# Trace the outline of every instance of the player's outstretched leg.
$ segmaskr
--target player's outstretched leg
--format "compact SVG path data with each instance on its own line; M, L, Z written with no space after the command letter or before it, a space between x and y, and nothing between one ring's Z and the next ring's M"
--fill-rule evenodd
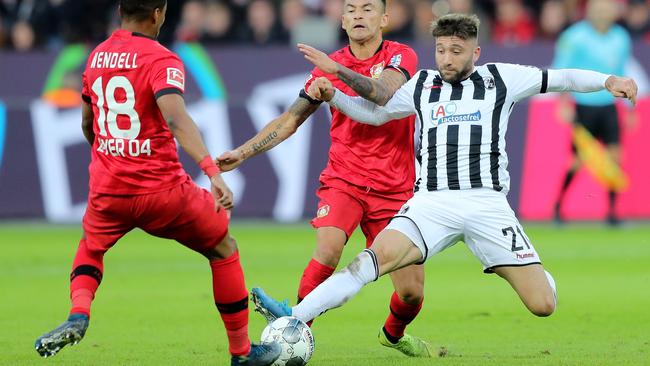
M307 322L328 310L341 306L357 294L363 286L375 280L382 275L417 262L422 259L422 252L403 234L395 230L384 230L378 236L371 248L364 250L346 267L333 275L316 288L301 302L292 308L271 298L258 288L253 288L252 293L256 308L263 312L267 312L276 317L292 315L303 321Z
M275 342L265 344L251 344L250 352L244 356L232 356L231 361L231 366L265 366L270 365L278 359L282 351L280 345Z
M64 346L77 344L84 336L89 323L88 315L76 313L78 314L71 314L67 320L62 324L60 326L38 338L35 343L35 350L43 357L55 356Z

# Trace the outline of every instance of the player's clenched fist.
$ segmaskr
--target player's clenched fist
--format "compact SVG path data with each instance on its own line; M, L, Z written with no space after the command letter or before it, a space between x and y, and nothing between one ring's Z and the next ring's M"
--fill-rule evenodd
M238 150L231 150L224 153L217 157L216 162L219 166L221 170L225 172L230 171L238 167L243 161L243 154Z
M312 82L307 92L311 97L315 99L320 100L327 102L331 100L334 94L334 88L330 80L324 77L319 77Z
M211 184L211 190L214 197L217 207L221 206L228 210L232 209L234 205L233 194L232 192L221 177L219 173L210 178Z
M634 80L630 78L624 77L611 76L606 80L605 85L606 89L614 96L629 99L633 105L636 105L637 94L638 88Z

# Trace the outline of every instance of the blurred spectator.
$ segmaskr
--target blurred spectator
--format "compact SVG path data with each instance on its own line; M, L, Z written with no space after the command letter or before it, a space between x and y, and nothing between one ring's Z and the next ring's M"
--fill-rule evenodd
M492 32L492 40L502 45L515 46L530 43L534 38L536 29L534 21L520 0L496 0L495 19Z
M560 0L548 0L543 3L539 19L539 37L548 40L556 40L559 35L569 24L569 19L565 3Z
M307 10L302 0L282 0L280 11L281 15L281 23L284 30L286 34L291 34L300 22L304 21L307 16Z
M338 31L338 36L339 42L343 43L348 41L347 35L342 28L342 19L344 0L323 0L323 14L332 24L336 24L336 28Z
M59 17L61 35L64 41L70 43L85 42L98 43L106 39L106 32L109 27L109 22L116 11L115 4L115 0L64 0L57 9L57 13Z
M12 31L12 43L14 48L18 51L28 51L32 49L34 45L35 39L35 35L33 30L30 24L26 21L19 21L13 24Z
M387 11L389 22L384 34L385 39L400 41L405 41L413 38L414 33L413 30L413 26L412 15L406 0L391 0L387 2Z
M624 25L632 37L636 39L640 38L650 42L650 6L646 0L631 0L628 6L624 19Z
M491 37L491 20L482 7L473 0L438 0L434 2L433 7L434 18L436 19L446 14L453 13L476 14L480 20L479 42L483 42L488 41ZM424 29L419 30L423 31Z
M430 30L432 21L435 20L433 4L431 0L417 0L415 4L414 11L413 26L414 38L419 41L426 42L432 42L433 38Z
M54 5L59 5L60 1L52 1L53 5L47 0L3 0L0 6L0 13L4 18L4 29L11 30L10 38L14 47L19 50L24 51L32 48L38 44L42 45L46 45L49 41L51 37L57 35L57 26L58 22L56 17Z
M7 40L8 34L9 33L5 27L4 21L3 18L1 11L0 14L0 49L4 48L5 44Z
M204 15L206 11L206 7L203 1L199 0L188 0L182 7L180 22L177 32L177 39L184 42L193 42L198 40L202 34L204 22Z
M233 17L232 11L224 1L212 1L207 4L205 11L204 28L202 36L200 37L200 41L209 44L220 44L231 43L236 40L232 21Z
M264 44L284 44L302 39L326 46L332 45L332 37L343 43L347 38L341 27L344 0L167 0L167 17L158 39L163 44L168 46L174 41L198 41L207 44L241 43ZM585 16L585 0L387 0L388 26L385 31L385 38L406 41L431 41L430 24L436 18L448 13L473 13L479 16L481 23L481 43L491 41L504 45L522 45L538 39L554 41L562 30ZM64 43L85 42L91 44L98 43L120 25L117 10L118 0L0 0L0 48L12 47L14 43L22 50L38 47L58 48ZM616 0L619 6L627 6L622 23L635 39L645 39L650 43L650 0Z
M288 43L288 36L282 32L282 30L278 23L276 11L270 0L252 0L248 6L247 13L247 26L243 38L245 42L261 45Z

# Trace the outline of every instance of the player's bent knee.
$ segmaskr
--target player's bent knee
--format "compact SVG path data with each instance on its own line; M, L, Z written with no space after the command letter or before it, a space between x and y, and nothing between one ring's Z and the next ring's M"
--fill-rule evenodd
M409 288L398 292L398 295L401 301L408 304L420 304L423 300L424 295L422 289L414 288Z
M314 258L320 263L324 265L332 267L336 267L339 263L342 252L342 248L339 248L338 246L325 243L318 243L317 247L314 254Z
M547 317L553 314L555 310L556 305L555 300L551 295L550 297L546 296L538 302L529 308L531 312L535 315L539 317Z
M211 248L201 251L201 254L210 260L214 260L227 258L234 254L237 250L236 240L227 234L220 242L218 242Z

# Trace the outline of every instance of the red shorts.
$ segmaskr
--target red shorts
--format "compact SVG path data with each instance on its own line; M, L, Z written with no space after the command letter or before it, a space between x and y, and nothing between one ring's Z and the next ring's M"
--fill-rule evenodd
M83 220L83 228L87 247L92 250L105 251L111 248L121 237L134 228L139 228L152 235L163 238L173 239L195 251L201 252L214 248L227 235L229 219L224 208L216 212L213 196L207 191L199 187L189 180L166 191L134 196L112 196L90 192L86 211Z
M339 179L321 180L321 186L316 193L320 200L316 216L311 222L312 226L316 228L332 226L343 230L349 238L359 225L366 238L366 247L370 247L375 238L385 227L406 201L413 196L412 191L393 193L381 193L351 184Z

